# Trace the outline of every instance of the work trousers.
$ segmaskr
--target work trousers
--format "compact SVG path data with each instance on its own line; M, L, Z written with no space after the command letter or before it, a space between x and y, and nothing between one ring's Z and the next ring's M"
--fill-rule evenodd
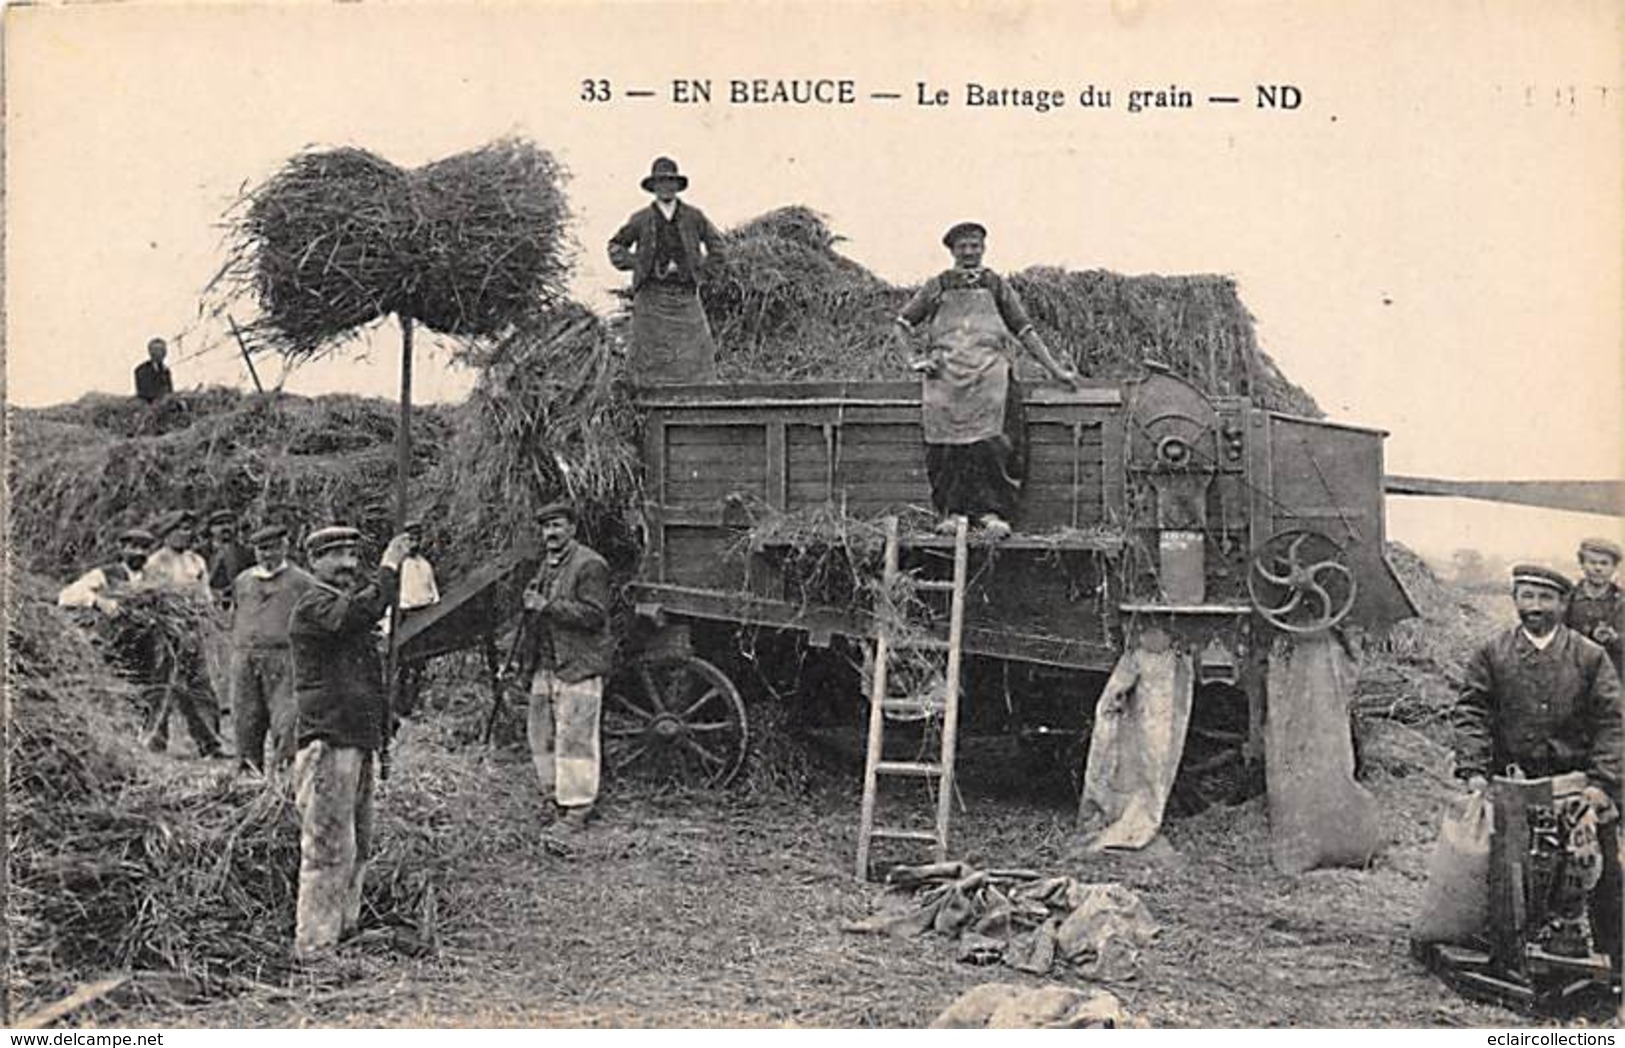
M231 707L238 758L257 768L265 768L267 736L270 743L270 767L275 770L285 767L293 758L297 708L292 690L291 663L289 648L234 648L231 663Z
M299 749L294 764L295 801L301 818L301 855L296 916L295 953L304 958L336 945L344 934L354 931L359 919L363 883L372 836L374 756L371 750L337 746L318 739Z
M565 682L549 669L541 669L533 676L528 714L527 733L543 796L551 795L562 808L590 806L597 800L600 780L600 720L603 678L594 676L577 682Z
M221 714L218 701L208 675L204 654L199 641L197 646L189 645L172 650L159 645L154 653L151 683L147 688L148 702L147 747L158 752L167 751L169 738L169 711L179 710L200 754L211 756L220 753L219 727Z
M990 512L1009 522L1014 519L1028 463L1023 406L1017 385L1012 378L1007 399L1002 433L968 444L925 444L925 459L933 506L938 516L965 515L973 521Z

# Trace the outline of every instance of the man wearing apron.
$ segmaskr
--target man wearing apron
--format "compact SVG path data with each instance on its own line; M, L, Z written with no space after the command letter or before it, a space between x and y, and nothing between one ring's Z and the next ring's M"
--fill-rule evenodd
M987 231L979 223L965 222L953 226L942 239L954 257L955 266L928 281L905 306L895 321L903 341L923 328L927 339L927 354L912 361L911 367L922 375L922 413L927 467L934 509L943 518L938 530L952 532L954 516L966 515L991 537L1007 537L1025 471L1021 400L1005 345L1013 335L1057 380L1075 387L1081 382L1075 370L1057 363L1034 327L1020 299L1003 278L981 265Z

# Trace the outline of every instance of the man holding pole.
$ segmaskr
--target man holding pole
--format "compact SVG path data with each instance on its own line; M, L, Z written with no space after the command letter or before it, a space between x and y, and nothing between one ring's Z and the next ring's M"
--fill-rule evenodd
M372 798L375 762L387 736L388 707L377 645L376 622L397 598L399 566L411 546L409 537L397 534L387 545L373 578L363 579L359 554L361 534L352 527L328 526L308 535L305 548L316 580L294 607L289 627L298 718L298 748L294 766L295 800L301 816L301 858L294 953L302 959L318 958L356 928L372 827Z

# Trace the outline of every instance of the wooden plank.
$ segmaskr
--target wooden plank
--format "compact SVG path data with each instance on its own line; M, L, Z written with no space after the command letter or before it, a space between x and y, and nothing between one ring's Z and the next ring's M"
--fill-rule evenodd
M909 500L911 492L918 493L921 499L928 498L929 486L924 474L900 474L882 481L842 484L837 485L835 497L838 501L844 495L849 504L890 504ZM792 499L824 501L830 496L822 483L801 482L790 485L788 490Z
M761 420L743 418L728 424L712 424L700 425L681 423L668 424L666 429L668 448L690 445L713 446L762 446L766 440L765 423Z
M741 456L730 459L721 459L696 462L668 463L667 488L703 481L726 481L746 486L759 487L765 482L766 476L765 462L744 460Z
M1099 421L1073 420L1036 423L1029 420L1026 427L1026 434L1030 443L1051 443L1068 447L1072 447L1074 439L1073 426L1074 422L1081 424L1085 443L1099 443L1103 438L1103 426Z
M665 501L665 449L664 414L657 410L646 416L644 435L644 465L648 472L647 497L657 506ZM650 531L648 544L644 554L643 572L658 580L665 581L663 528L653 527Z
M764 403L776 407L781 401L794 404L826 400L853 402L881 400L902 400L918 406L921 386L916 380L854 381L807 381L772 383L727 383L666 386L638 391L637 403L646 407L677 407L720 404L747 406ZM1102 406L1118 406L1122 399L1119 383L1111 378L1084 378L1082 391L1045 384L1024 384L1024 400L1030 404Z
M739 533L727 529L666 527L668 577L675 583L724 590L737 590L744 584L746 555L741 546Z
M700 442L668 443L667 456L669 461L691 462L698 461L723 461L740 456L752 456L766 447L765 433L760 430L753 430L754 440L730 443L710 443Z
M718 591L701 587L635 582L628 586L628 596L633 604L656 607L666 614L859 638L875 636L872 617L840 609L778 601L736 591ZM1103 642L1019 630L967 627L963 649L980 655L1048 665L1105 672L1115 664L1117 651Z
M898 425L919 425L919 406L888 406L880 404L840 404L817 407L799 407L793 404L780 407L745 408L705 407L686 409L669 409L673 420L687 426L738 426L759 425L771 418L799 425L837 422L845 424Z
M665 504L669 506L688 505L703 501L721 501L732 495L757 498L765 502L767 497L765 480L759 480L753 485L726 478L701 478L680 478L673 482Z
M1268 427L1269 413L1260 410L1250 412L1248 441L1249 461L1248 478L1252 492L1250 520L1251 524L1249 548L1256 549L1274 532L1273 480L1270 433Z
M781 422L768 423L766 436L765 459L767 498L770 506L781 511L785 508L787 499L786 489L788 466L786 444L786 425Z
M925 444L917 442L902 444L879 444L856 441L850 434L843 432L840 451L840 464L843 474L850 464L886 464L899 462L924 461Z
M923 455L918 460L909 462L864 462L848 463L843 459L836 477L836 487L846 486L881 485L903 478L912 477L922 478L927 477Z
M882 424L845 422L840 424L845 441L849 446L886 445L919 445L923 443L922 430L917 419L905 422L887 423Z

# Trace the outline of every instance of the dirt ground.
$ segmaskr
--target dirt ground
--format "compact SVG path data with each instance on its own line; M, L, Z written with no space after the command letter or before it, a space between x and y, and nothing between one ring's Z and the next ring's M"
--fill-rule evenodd
M543 813L524 752L512 746L467 753L481 771L445 809L465 813L480 843L451 882L440 885L439 954L415 959L378 942L351 948L344 972L256 986L230 997L189 1004L165 993L94 1008L84 1020L147 1026L418 1026L891 1027L924 1025L963 990L985 981L1083 984L1072 976L1043 978L959 963L948 939L865 936L841 931L842 923L873 913L885 891L852 876L859 769L826 767L805 795L689 792L622 786L610 789L598 821L563 855L543 845ZM1316 871L1294 879L1271 870L1262 798L1171 822L1165 833L1175 852L1161 861L1072 858L1071 803L1016 790L998 781L1011 762L999 746L967 747L955 852L975 865L1023 866L1095 881L1119 880L1138 892L1162 928L1135 980L1108 985L1133 1014L1158 1027L1415 1027L1527 1025L1514 1013L1460 999L1409 958L1404 926L1418 899L1441 788L1423 767L1427 741L1401 727L1372 731L1372 787L1383 804L1389 847L1369 869ZM397 776L411 776L423 750L410 740L398 753Z

